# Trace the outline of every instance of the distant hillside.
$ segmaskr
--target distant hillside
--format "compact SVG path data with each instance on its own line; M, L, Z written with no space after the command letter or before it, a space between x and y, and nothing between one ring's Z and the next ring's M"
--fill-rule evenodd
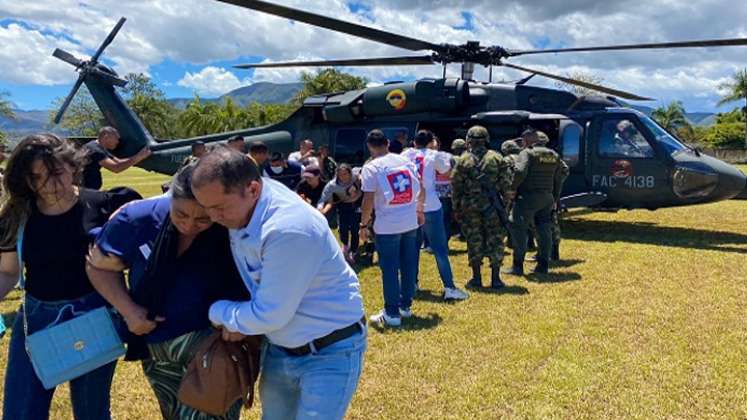
M260 82L239 88L225 94L217 98L200 98L208 102L220 102L226 98L230 98L239 105L244 106L257 102L261 104L280 103L288 103L304 85L301 83L294 83L280 84L265 82ZM194 98L173 98L168 101L178 108L184 108Z
M66 134L65 133L49 125L49 110L33 110L27 111L14 109L15 118L11 119L6 117L0 116L0 130L8 134L12 142L19 139L28 134L37 133L44 131L49 131L62 134Z
M711 125L715 123L715 113L701 112L692 112L684 114L686 118L692 125L701 126L707 126ZM638 105L626 104L630 107L650 116L654 109L650 107Z

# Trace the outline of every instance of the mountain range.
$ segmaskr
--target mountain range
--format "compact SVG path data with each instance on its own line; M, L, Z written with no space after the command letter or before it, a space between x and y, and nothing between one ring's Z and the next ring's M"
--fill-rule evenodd
M303 83L295 83L279 84L267 82L258 82L256 83L233 90L217 98L200 99L209 102L221 102L227 98L230 98L239 105L243 107L255 102L262 104L283 103L289 102L303 87ZM185 108L194 98L171 98L167 101L181 109Z
M259 82L251 85L238 88L216 98L201 98L202 101L211 102L221 102L227 98L231 99L241 106L245 106L255 102L263 104L274 103L285 103L291 100L303 87L303 83L288 83L282 84L266 82ZM68 134L57 128L52 128L49 123L50 110L14 110L15 119L0 116L0 130L8 134L11 139L17 139L25 135L42 131L52 131L63 135ZM686 117L692 125L707 126L713 124L717 114L705 112L686 113ZM178 108L183 109L194 98L171 98L167 100ZM654 108L636 105L630 106L650 116Z

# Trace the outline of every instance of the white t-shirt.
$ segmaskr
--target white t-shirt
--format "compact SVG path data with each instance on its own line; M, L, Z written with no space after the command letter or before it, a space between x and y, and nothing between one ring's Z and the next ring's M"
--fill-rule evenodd
M374 208L375 212L374 233L379 234L395 234L404 233L418 228L417 215L417 199L420 189L416 166L404 157L396 154L388 153L365 164L361 172L362 192L374 192Z
M446 173L451 169L450 156L446 153L424 148L420 149L408 148L400 154L415 164L422 181L426 193L425 212L438 211L441 207L441 203L436 188L436 179L437 173Z

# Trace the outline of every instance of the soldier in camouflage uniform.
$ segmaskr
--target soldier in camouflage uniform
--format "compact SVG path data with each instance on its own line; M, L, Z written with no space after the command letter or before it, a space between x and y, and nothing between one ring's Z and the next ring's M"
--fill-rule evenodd
M511 177L513 180L518 155L522 149L518 142L522 139L516 139L514 140L506 140L501 145L501 152L504 156L504 160L507 164L511 173ZM505 201L507 214L510 214L513 207L513 200L507 198ZM512 247L511 231L507 229L507 238L506 242L509 247Z
M508 165L499 153L488 149L489 135L487 128L475 125L467 132L467 141L470 149L457 158L452 174L452 198L455 217L462 223L462 231L466 239L469 262L472 272L472 279L467 283L467 287L482 287L481 268L482 258L489 257L491 266L491 288L499 288L504 286L500 276L500 267L504 252L504 240L506 232L480 181L481 177L487 177L485 184L494 187L497 194L505 193L510 189L512 179Z
M511 231L514 249L513 262L512 268L506 273L518 275L523 275L523 264L527 246L527 235L529 226L533 220L537 224L539 244L538 263L534 273L547 273L549 269L549 261L552 245L550 221L552 210L559 198L562 181L561 175L562 171L560 157L555 151L538 144L539 140L536 131L529 129L522 134L525 146L517 160L513 189L517 191L517 195L511 217Z

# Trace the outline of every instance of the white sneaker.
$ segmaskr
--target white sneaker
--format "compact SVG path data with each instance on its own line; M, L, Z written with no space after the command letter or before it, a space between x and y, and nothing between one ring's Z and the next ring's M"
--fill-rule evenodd
M470 296L466 292L462 290L455 287L456 288L445 288L443 297L445 301L456 300L465 300Z
M385 310L382 310L376 314L371 316L369 319L370 322L379 324L382 326L397 327L401 327L401 317L391 317L386 314Z
M403 308L405 309L400 308L399 311L401 318L409 318L413 316L411 308Z

